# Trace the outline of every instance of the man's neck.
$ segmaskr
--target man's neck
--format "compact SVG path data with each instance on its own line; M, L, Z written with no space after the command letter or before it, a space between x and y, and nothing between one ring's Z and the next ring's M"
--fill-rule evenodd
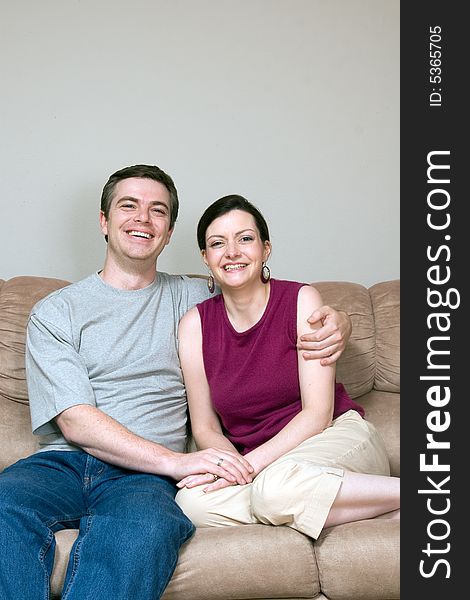
M152 284L156 276L156 264L139 269L135 267L144 267L144 265L137 265L133 262L128 269L107 259L103 268L99 273L104 282L113 287L118 289L133 290L142 289Z

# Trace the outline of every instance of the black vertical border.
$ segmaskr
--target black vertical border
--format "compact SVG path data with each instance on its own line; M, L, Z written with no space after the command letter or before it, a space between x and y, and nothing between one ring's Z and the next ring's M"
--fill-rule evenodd
M470 329L466 315L469 271L466 267L469 256L466 208L470 201L464 182L470 169L466 144L469 119L468 109L464 107L469 69L468 56L469 28L463 9L464 3L453 1L401 1L400 12L400 108L401 282L401 472L402 480L401 539L401 596L402 600L459 598L466 588L463 563L466 555L464 531L469 527L463 511L466 494L463 483L469 454L470 433L466 418L469 392L465 390L465 371L470 372ZM449 178L449 183L429 183L427 175L429 152L448 151L448 155L434 155L433 162L451 166L449 170L434 170L440 179ZM450 424L442 431L434 434L434 439L451 444L448 449L430 450L427 446L430 423L445 422L450 417ZM432 336L449 336L449 340L433 340L433 349L448 350L434 364L448 365L449 369L429 369L429 341ZM451 399L440 407L430 406L428 395L430 386L439 386L443 396L447 385ZM451 305L460 302L458 307L430 307L428 290L440 291L443 299L448 292ZM449 471L427 471L420 466L420 454L426 454L426 462L431 462L435 453L440 465L449 465ZM432 40L441 48L441 71L430 71L437 63L431 64ZM431 313L447 314L440 322L450 324L448 331L439 331L435 319L428 320ZM431 203L444 203L448 193L450 199L449 207L436 210L429 206L429 192L434 189L446 190L432 193ZM449 375L449 381L422 380L421 375ZM432 229L427 221L429 213L435 224L450 222L443 230ZM450 274L448 283L432 283L429 278L438 274L441 279ZM441 40L431 34L439 29ZM431 80L438 73L442 81ZM437 487L448 492L436 493Z

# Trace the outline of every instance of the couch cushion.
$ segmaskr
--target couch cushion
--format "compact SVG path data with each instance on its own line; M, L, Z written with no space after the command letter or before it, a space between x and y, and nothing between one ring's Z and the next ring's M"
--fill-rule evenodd
M369 519L345 524L325 529L320 536L314 546L322 587L322 591L329 600L388 600L400 597L400 547L400 521L389 519Z
M359 284L348 282L318 282L313 284L321 294L324 303L329 305L336 309L344 310L350 315L353 327L351 336L348 344L337 364L337 380L343 383L351 397L356 398L370 391L373 387L375 371L375 329L372 305L368 289Z
M197 529L194 538L181 549L177 569L161 600L226 600L245 598L249 593L252 598L264 598L297 596L307 598L314 598L320 591L319 579L311 541L305 536L287 527L275 527L263 525L247 525L239 527L207 528Z
M316 598L320 591L319 577L314 555L313 544L309 538L287 527L275 527L263 525L247 525L238 527L198 528L191 540L182 547L175 572L161 600L226 600L248 598ZM53 598L58 597L64 579L68 561L68 555L77 534L75 530L63 531L56 533L57 548L51 584Z

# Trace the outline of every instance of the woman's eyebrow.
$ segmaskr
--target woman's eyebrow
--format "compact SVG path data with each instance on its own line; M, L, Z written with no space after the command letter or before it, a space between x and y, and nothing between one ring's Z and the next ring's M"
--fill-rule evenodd
M252 228L248 228L239 231L235 233L236 236L240 235L243 233L248 232L255 233L255 230L251 229ZM222 234L213 234L207 237L208 240L214 237L224 238L225 236Z

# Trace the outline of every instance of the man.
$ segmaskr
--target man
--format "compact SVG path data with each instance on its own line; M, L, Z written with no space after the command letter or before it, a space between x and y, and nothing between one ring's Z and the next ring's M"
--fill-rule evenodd
M61 600L160 598L174 571L180 546L191 536L195 528L174 502L177 481L190 474L211 473L240 485L251 481L251 467L247 461L234 453L213 448L186 454L186 397L177 355L176 333L179 320L187 310L210 295L204 280L156 272L157 258L170 241L178 211L178 195L172 179L156 166L136 165L114 172L102 190L100 225L108 244L103 270L49 295L32 309L27 330L26 365L33 432L41 436L40 451L6 469L0 476L0 590L2 598L47 598L55 548L54 532L66 528L79 528L80 533L72 549ZM327 323L304 348L314 351L311 356L331 363L340 355L350 334L350 319L326 306L311 317L316 321L321 318Z

